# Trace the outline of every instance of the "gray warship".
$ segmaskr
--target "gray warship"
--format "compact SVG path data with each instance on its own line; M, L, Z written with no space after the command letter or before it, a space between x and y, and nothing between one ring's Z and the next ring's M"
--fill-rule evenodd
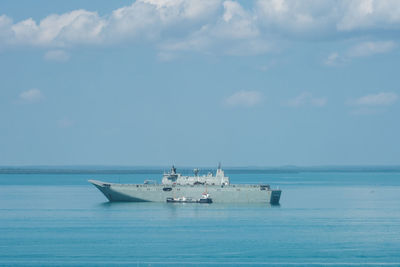
M169 172L164 172L161 184L154 183L146 180L143 184L126 184L112 183L95 180L88 181L100 190L110 202L165 202L172 199L200 199L202 195L206 194L212 198L212 203L268 203L278 206L281 194L281 190L277 189L271 189L270 185L235 184L231 184L229 177L225 176L224 172L219 164L215 176L211 173L204 175L199 175L199 169L194 169L194 176L185 176L176 172L174 165Z

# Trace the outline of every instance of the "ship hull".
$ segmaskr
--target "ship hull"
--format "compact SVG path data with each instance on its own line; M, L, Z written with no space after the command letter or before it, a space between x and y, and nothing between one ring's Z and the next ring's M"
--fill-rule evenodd
M212 203L269 203L273 205L279 204L281 194L281 190L272 190L264 186L256 185L227 185L223 186L217 185L179 185L171 186L167 185L145 184L116 184L93 180L88 180L103 193L110 202L166 202L166 198L183 197L190 197L197 200L206 191L212 198Z

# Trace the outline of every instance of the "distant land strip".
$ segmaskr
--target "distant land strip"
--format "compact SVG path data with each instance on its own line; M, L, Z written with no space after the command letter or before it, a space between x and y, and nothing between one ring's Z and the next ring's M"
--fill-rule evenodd
M20 167L0 166L0 174L161 174L167 171L169 171L170 167L130 167L100 166L80 167L74 166L59 166L55 167L51 166L38 166ZM289 166L284 166L282 167L228 167L224 168L225 174L235 174L252 173L256 174L271 173L288 173L311 172L400 172L400 166L313 166L309 167ZM192 174L194 168L186 167L182 168L178 168L178 172L187 175ZM216 169L214 168L199 168L201 174L214 173Z

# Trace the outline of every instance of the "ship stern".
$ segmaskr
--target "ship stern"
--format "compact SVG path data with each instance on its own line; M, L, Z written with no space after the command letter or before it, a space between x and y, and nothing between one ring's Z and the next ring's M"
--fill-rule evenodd
M271 190L270 199L270 204L273 205L279 205L280 198L281 196L281 190L277 189L275 190Z

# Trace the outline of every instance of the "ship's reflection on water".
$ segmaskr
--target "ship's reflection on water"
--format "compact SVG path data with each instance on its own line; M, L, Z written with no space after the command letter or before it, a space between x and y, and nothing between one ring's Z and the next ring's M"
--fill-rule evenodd
M237 214L251 213L256 215L262 212L264 213L271 209L277 209L281 208L281 205L274 205L267 203L251 203L247 204L243 203L236 204L210 203L167 203L145 202L104 202L96 206L112 213L125 213L132 214L132 212L136 213L141 216L153 217L155 215L159 218L171 219L172 218L228 218Z

